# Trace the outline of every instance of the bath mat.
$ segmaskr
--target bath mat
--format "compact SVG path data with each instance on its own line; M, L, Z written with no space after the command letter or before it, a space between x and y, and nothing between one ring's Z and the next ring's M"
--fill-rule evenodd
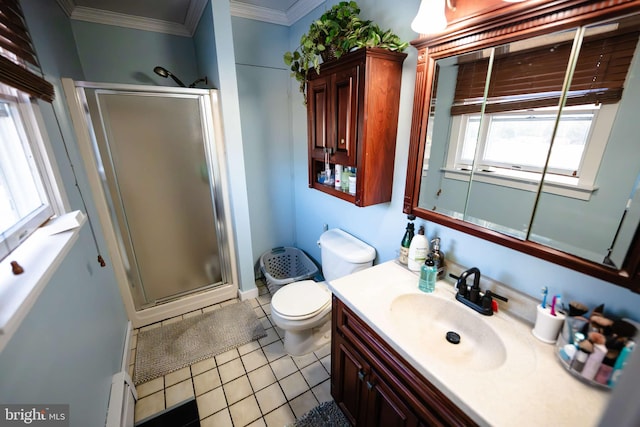
M229 305L207 313L195 316L173 323L149 330L139 332L137 342L134 373L134 381L136 385L160 377L194 363L203 360L265 336L266 332L253 310L249 301Z
M303 415L292 424L291 424L286 427L350 427L348 420L335 402L332 400L327 402L322 403Z

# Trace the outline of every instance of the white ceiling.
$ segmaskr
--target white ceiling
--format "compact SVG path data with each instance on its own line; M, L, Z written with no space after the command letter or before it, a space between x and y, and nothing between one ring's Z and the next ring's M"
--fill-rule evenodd
M208 0L57 0L64 10L72 19L166 33L184 36L192 36ZM324 2L324 0L230 0L231 15L289 26Z

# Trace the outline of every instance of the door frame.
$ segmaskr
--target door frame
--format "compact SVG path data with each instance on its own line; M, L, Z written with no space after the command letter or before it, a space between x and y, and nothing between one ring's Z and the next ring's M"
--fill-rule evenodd
M101 83L78 81L62 77L62 83L79 149L87 175L118 286L128 316L134 328L157 322L227 300L238 297L238 273L231 212L224 137L220 109L219 90L179 88L138 85ZM219 191L213 199L214 206L219 224L215 224L219 240L229 247L225 254L220 254L222 263L227 263L230 273L229 282L208 290L196 291L188 295L148 308L136 310L131 288L126 271L118 241L100 176L82 101L77 91L78 88L102 89L135 92L200 95L207 97L211 101L204 106L205 127L204 132L213 143L206 146L207 162L217 161L218 168L215 178L219 184ZM215 152L208 152L211 145L215 148Z

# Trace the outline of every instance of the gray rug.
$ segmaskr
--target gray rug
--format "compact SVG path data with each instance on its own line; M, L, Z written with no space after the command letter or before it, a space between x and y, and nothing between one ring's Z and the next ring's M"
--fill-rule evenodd
M138 337L134 373L134 381L135 385L160 377L196 362L203 360L265 336L266 332L254 312L250 303L246 301L229 305L210 312L192 317L154 329L139 332Z
M348 420L333 400L322 403L305 414L294 423L287 426L288 427L350 427Z

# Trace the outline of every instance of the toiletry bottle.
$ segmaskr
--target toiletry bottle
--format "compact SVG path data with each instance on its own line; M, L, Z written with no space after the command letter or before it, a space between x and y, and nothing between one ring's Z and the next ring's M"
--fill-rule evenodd
M429 293L433 292L435 289L437 270L434 259L430 255L420 269L420 276L418 286L421 291Z
M608 383L611 387L615 387L619 379L626 364L630 354L634 349L635 345L635 341L629 341L621 351L614 365L612 373Z
M437 279L443 279L445 274L445 259L443 254L440 249L440 238L437 237L431 240L432 245L432 249L430 255L434 260L437 271Z
M336 189L341 189L341 184L342 172L343 168L342 165L336 164L335 167L335 177L334 184Z
M414 236L414 225L411 221L407 225L406 230L403 237L401 241L400 253L399 258L399 262L407 266L408 261L408 257L410 244ZM415 219L415 216L409 214L409 219L411 220Z
M350 167L344 166L342 171L341 182L341 190L346 192L349 188L349 184L348 179L349 175L349 171Z
M414 236L411 242L409 250L408 259L408 268L413 271L420 271L422 265L426 260L429 249L428 241L424 234L424 225L419 227L418 234Z

